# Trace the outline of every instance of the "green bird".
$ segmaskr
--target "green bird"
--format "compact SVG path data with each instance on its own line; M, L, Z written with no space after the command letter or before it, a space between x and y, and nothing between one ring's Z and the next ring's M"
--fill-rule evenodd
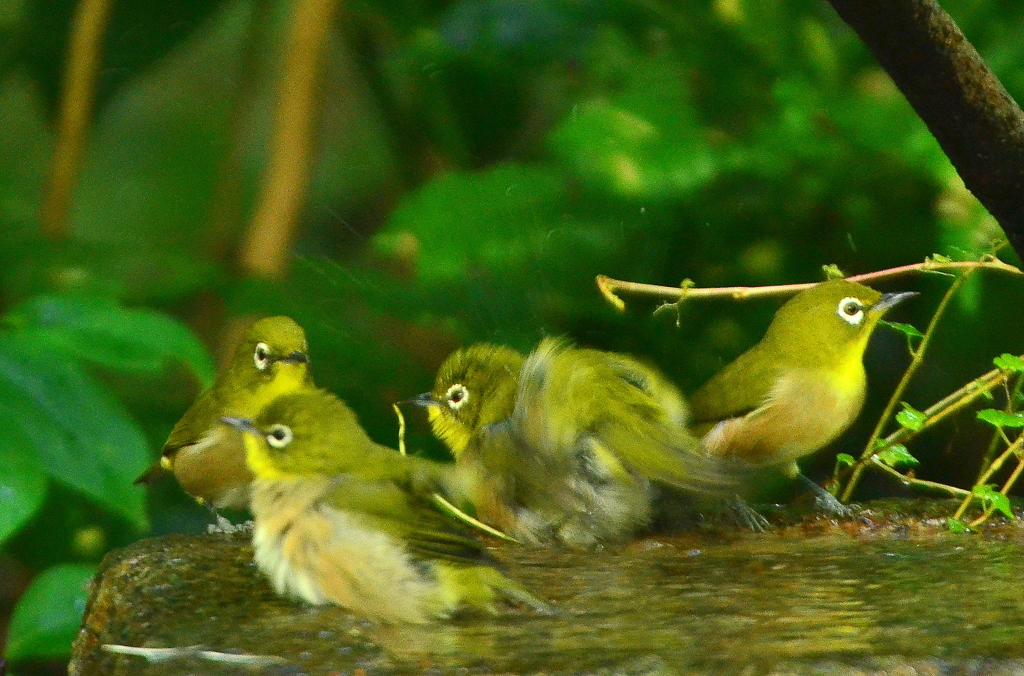
M466 524L440 510L433 494L452 485L452 467L403 454L372 442L346 404L323 389L283 395L268 404L254 420L226 416L222 421L244 432L246 459L255 478L252 485L253 539L256 564L280 594L315 604L336 604L371 619L389 623L423 623L449 616L463 607L493 613L500 599L524 603L539 611L550 612L550 608L499 571Z
M412 400L426 407L435 435L447 444L464 476L479 519L533 545L559 544L584 549L627 539L648 527L659 485L705 494L724 494L738 485L725 464L704 455L697 439L687 431L687 408L678 390L654 369L628 356L575 347L556 339L546 339L527 357L505 347L481 343L453 353L440 368L432 391Z
M257 320L245 331L229 363L209 389L202 392L174 427L162 449L160 461L136 480L135 484L148 483L160 474L171 471L183 489L201 503L216 509L244 509L248 507L249 487L252 476L246 464L241 434L221 423L221 416L253 416L268 402L281 394L313 387L305 332L296 322L284 315Z
M870 336L887 310L917 293L881 293L862 285L843 280L828 280L796 295L777 311L763 339L724 368L689 398L693 431L702 436L706 452L713 457L740 461L751 466L780 470L784 475L806 481L831 507L843 509L833 497L802 476L795 461L828 445L847 429L857 417L865 400L866 380L863 358Z

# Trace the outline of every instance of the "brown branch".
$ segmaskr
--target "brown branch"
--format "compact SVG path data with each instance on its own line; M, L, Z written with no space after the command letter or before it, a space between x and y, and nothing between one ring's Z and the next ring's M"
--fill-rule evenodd
M314 160L316 116L319 101L318 86L324 54L329 43L330 29L338 0L294 0L293 17L288 33L279 85L279 92L272 146L259 203L239 255L239 263L245 272L260 277L273 278L282 276L286 270L288 254L305 200Z
M54 240L63 239L68 228L68 214L78 180L94 106L96 83L101 60L102 39L109 19L112 0L79 0L72 22L66 67L60 103L57 131L46 195L43 200L40 217L42 234Z
M690 287L685 284L678 287L671 287L618 280L599 274L595 280L600 291L607 301L620 310L625 310L625 304L618 295L622 292L658 298L670 302L693 299L703 299L729 297L736 300L793 294L815 285L819 282L755 287L724 287L702 288ZM991 269L1023 276L1024 272L989 255L977 261L940 262L926 258L925 262L847 277L849 281L863 283L882 281L915 272L933 272L951 270L963 271L978 268Z
M890 76L935 137L969 189L999 222L1017 254L1024 257L1024 114L952 20L934 0L829 0L836 11L857 33Z
M260 71L264 62L274 7L272 0L256 0L250 4L246 28L233 80L236 84L232 99L226 133L225 151L218 163L208 219L206 242L211 258L230 264L235 253L234 244L244 219L243 176L242 166L247 125L257 96Z

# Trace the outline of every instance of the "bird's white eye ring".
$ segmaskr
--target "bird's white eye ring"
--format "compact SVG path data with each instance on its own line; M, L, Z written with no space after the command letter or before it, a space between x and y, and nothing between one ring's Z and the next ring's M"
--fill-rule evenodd
M288 445L293 439L293 434L291 430L288 426L281 424L275 424L269 428L266 437L268 444L274 448L282 449Z
M863 305L860 300L854 297L846 297L839 302L837 309L837 315L852 326L858 326L862 321L864 314Z
M453 410L457 410L465 404L469 397L469 393L466 387L457 383L448 388L445 396L448 406Z
M256 346L253 356L255 366L260 371L265 371L269 366L272 360L271 359L270 349L268 345L260 341Z

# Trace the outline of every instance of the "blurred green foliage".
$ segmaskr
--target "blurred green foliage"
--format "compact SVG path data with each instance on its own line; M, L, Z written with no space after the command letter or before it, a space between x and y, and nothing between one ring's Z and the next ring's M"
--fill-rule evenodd
M59 658L67 655L69 645L78 632L81 617L86 605L86 587L96 573L95 565L62 564L51 567L37 577L22 597L11 621L9 638L6 654L10 660L21 660L27 658Z
M964 188L934 140L852 32L822 2L755 0L601 2L597 0L368 0L346 4L326 58L316 166L289 276L278 282L248 279L238 271L235 254L260 191L289 0L177 0L159 3L117 3L105 40L96 117L66 236L53 242L38 235L63 59L74 3L67 0L0 0L0 407L15 423L0 450L0 568L34 580L10 623L9 658L49 658L67 652L69 598L104 551L146 533L200 528L206 516L168 483L146 493L130 485L213 370L195 331L215 352L224 348L227 317L289 313L308 329L316 379L349 400L377 441L393 442L396 426L388 404L429 388L434 367L458 344L487 339L526 349L545 334L564 334L589 345L639 353L691 389L758 338L776 306L768 302L689 304L671 321L638 302L620 316L594 290L595 274L672 285L687 277L702 286L819 280L824 263L855 273L917 261L934 252L962 258L988 249L999 228ZM940 335L907 403L920 408L987 369L993 353L1020 352L1019 310L1024 293L1017 281L978 274ZM1024 93L1024 5L1008 0L986 3L951 0L944 4L1019 101ZM914 454L937 481L972 475L987 436L967 430L952 457L943 438ZM907 357L899 335L881 333L867 360L875 394L892 385ZM902 314L920 326L943 289L940 281L906 281L925 297ZM411 419L410 445L440 454L421 421ZM0 598L0 618L13 601Z

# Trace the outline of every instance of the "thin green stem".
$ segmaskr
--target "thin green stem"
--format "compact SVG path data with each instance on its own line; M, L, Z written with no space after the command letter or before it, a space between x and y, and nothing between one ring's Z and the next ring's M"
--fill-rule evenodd
M994 432L979 469L976 481L983 475L995 456L998 443L1001 439L1005 440L1005 434L1001 428L997 428ZM1024 377L1018 376L1012 389L1008 391L1007 405L1005 410L1010 413L1015 412L1015 400L1021 390L1022 383L1024 383Z
M1024 467L1024 462L1018 457L1018 464L1011 475L1004 484L1000 491L1004 496L1010 490L1020 476ZM995 505L991 505L984 510L983 514L970 523L969 527L973 528L978 526L985 522L995 510Z
M885 447L890 447L896 444L908 442L969 405L982 396L1004 383L1009 373L999 369L995 369L973 380L923 411L927 417L918 431L901 427L885 438ZM881 464L882 471L903 482L909 482L917 486L925 486L934 483L909 478L890 468L875 457L872 461L872 467L878 468ZM838 483L844 480L852 470L850 466L844 470L835 472L833 479ZM965 489L952 489L956 491L962 491ZM934 486L945 486L943 483Z
M901 427L884 439L885 446L891 446L898 443L905 443L921 434L949 417L965 408L976 400L997 387L1005 381L1006 373L997 369L987 373L964 386L923 411L927 417L918 430Z
M1021 434L1013 443L1008 446L1006 450L992 462L990 466L974 485L976 486L985 485L990 478L1001 469L1003 464L1010 456L1018 453L1024 443L1024 434ZM960 519L968 507L971 500L968 498L963 501L953 516L954 519Z
M844 503L849 501L870 458L874 456L877 450L877 443L881 437L882 431L889 421L910 381L923 362L927 349L939 322L955 293L960 289L976 268L969 268L952 283L940 302L909 365L887 404L860 458L854 468L840 499Z
M965 498L969 499L972 495L971 491L945 484L909 477L882 462L877 458L871 458L871 465L882 473L896 480L906 486L910 486L927 490L939 491L953 497Z

